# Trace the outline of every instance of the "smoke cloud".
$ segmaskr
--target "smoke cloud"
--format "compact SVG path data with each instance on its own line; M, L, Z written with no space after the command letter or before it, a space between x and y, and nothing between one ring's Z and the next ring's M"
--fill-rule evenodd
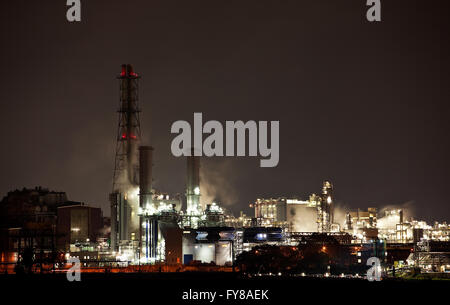
M407 221L412 219L414 214L414 201L409 201L399 205L390 205L386 206L379 210L378 215L379 217L377 221L378 228L389 229L395 229L396 224L400 223L400 219L399 215L393 214L395 215L389 215L385 216L387 210L397 210L401 209L403 212L403 221Z
M201 194L200 201L202 206L204 207L208 204L215 202L222 206L230 207L238 201L239 197L236 191L238 188L232 183L232 179L234 171L230 160L225 158L219 159L207 158L203 158L201 162L200 171L200 184Z
M341 202L337 202L334 207L333 222L340 225L341 229L344 227L346 220L346 213L350 210L348 206Z

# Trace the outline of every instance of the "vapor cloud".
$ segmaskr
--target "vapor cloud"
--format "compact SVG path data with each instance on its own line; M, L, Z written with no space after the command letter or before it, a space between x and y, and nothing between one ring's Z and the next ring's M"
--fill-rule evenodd
M334 209L333 222L340 225L342 229L345 224L346 218L346 213L350 211L350 208L343 203L341 202L337 202L334 207Z
M378 211L378 217L377 223L379 228L390 229L395 229L396 225L401 222L398 215L390 215L384 216L387 210L400 209L403 211L403 221L407 221L412 219L414 215L414 201L409 201L402 204L394 205L389 205L384 207Z
M234 185L233 175L235 175L235 171L233 168L231 160L224 158L219 159L207 158L203 158L200 167L200 180L201 196L200 200L203 207L213 202L213 201L226 208L236 204L239 198L237 191L239 188Z

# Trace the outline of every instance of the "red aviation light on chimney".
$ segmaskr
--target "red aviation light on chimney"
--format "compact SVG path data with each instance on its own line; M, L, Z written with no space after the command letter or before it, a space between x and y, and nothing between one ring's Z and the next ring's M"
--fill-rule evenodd
M122 77L126 76L126 65L122 65L121 72L120 76Z
M121 137L122 139L126 139L126 133L123 133Z
M128 76L135 77L137 77L137 73L134 72L132 65L129 65L127 66L128 70Z

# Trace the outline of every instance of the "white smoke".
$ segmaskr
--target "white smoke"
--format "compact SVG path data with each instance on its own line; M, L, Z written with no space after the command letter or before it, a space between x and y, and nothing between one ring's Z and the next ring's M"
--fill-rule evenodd
M295 205L288 205L287 216L290 228L294 232L317 232L317 209L314 207L308 207L303 205L299 205L293 204Z
M411 220L414 214L413 201L409 201L402 204L396 205L390 205L386 206L379 210L378 215L377 226L382 229L395 229L396 225L400 223L400 214L396 213L389 213L389 212L393 210L395 211L402 210L403 214L403 222ZM387 211L389 215L385 215Z
M399 215L389 215L378 219L377 222L377 227L381 229L389 229L391 230L396 228L396 225L400 223L400 219Z
M317 232L318 227L317 224L317 207L310 207L299 205L288 205L288 209L287 213L288 221L292 231L297 232ZM340 202L334 206L334 219L332 223L339 224L341 229L342 229L345 223L347 209Z
M349 208L344 204L340 202L339 202L334 205L333 218L333 223L338 224L340 225L341 231L343 227L344 228L346 221L346 215L349 210Z
M405 221L410 219L414 217L415 213L414 206L414 201L408 201L402 204L387 205L380 209L378 215L381 217L379 218L384 217L386 211L395 209L399 209L403 210L403 218Z
M229 159L210 159L203 158L200 168L200 186L201 194L200 201L203 208L208 204L215 202L221 205L230 206L237 202L238 198L235 188L231 183L234 172Z

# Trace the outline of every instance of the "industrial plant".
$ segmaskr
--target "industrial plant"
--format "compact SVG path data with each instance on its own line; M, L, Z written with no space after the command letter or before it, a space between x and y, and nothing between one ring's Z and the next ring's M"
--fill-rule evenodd
M384 276L393 276L412 272L442 274L450 274L450 225L444 222L430 225L424 221L409 217L406 208L378 209L374 207L366 207L352 211L346 211L336 205L335 188L332 181L325 180L309 198L282 197L258 198L250 204L255 214L247 216L242 211L239 216L230 214L216 202L202 203L202 183L200 176L201 158L192 153L186 159L186 187L183 195L166 193L164 189L158 190L153 187L153 154L159 150L144 144L141 135L139 96L140 75L129 65L123 65L118 77L120 93L115 157L112 188L109 197L111 218L104 217L101 209L69 200L64 192L56 192L40 187L9 192L0 204L1 214L1 269L5 272L32 272L37 268L44 272L67 268L66 262L69 257L79 257L84 270L149 271L179 271L188 270L233 271L238 270L254 274L267 273L296 273L300 274L319 273L325 276L353 274L361 274L367 269L366 262L369 257L378 257L383 264ZM326 263L310 269L311 264L301 264L311 249L315 249L313 255L327 256ZM256 257L267 254L287 263L269 266L263 259L259 266Z

